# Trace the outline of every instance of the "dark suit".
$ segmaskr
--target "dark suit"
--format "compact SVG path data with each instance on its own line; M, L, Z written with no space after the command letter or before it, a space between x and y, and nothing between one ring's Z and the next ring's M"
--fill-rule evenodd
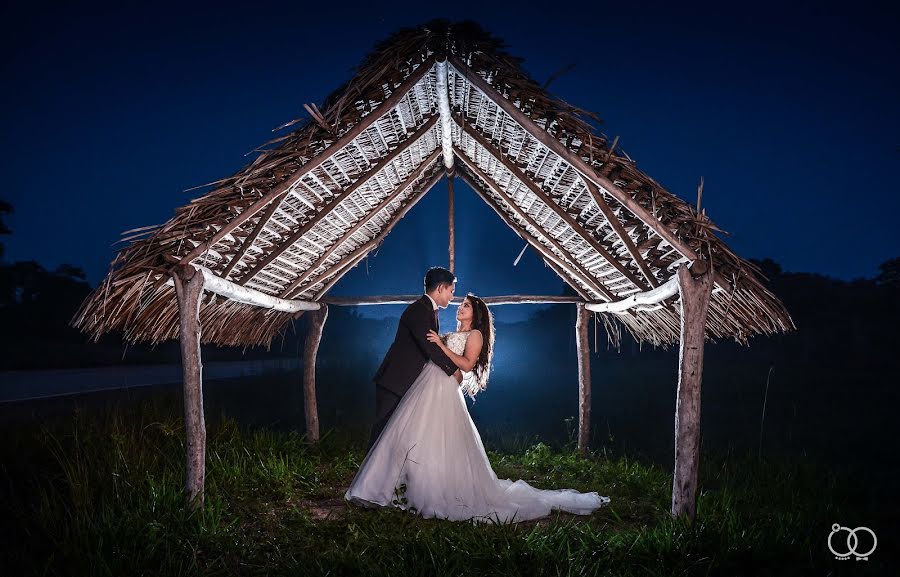
M457 368L453 361L435 344L428 341L426 336L429 329L438 332L439 327L434 318L434 310L428 295L423 295L420 299L409 305L402 314L395 339L373 379L376 385L376 418L369 441L369 448L373 445L404 395L430 359L449 375L455 373Z

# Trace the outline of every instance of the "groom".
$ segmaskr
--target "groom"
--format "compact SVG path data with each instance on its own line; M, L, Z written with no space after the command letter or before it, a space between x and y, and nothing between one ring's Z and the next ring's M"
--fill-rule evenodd
M430 329L439 332L438 309L447 307L454 294L456 278L449 270L439 267L428 269L424 279L425 294L407 307L401 316L395 339L373 379L375 383L376 417L372 430L367 451L372 447L402 398L430 359L449 375L454 375L460 382L463 376L456 366L437 345L428 341L425 337Z

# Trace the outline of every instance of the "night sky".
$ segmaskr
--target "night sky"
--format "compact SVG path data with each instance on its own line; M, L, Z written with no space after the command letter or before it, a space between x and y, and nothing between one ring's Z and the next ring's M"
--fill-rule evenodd
M84 3L50 9L15 1L3 7L3 148L5 189L0 196L13 204L16 213L6 219L14 234L3 238L7 261L36 260L49 269L66 262L84 268L92 285L103 279L121 231L167 221L174 209L200 194L183 190L230 175L254 158L244 154L273 137L272 129L305 114L302 104L321 100L347 79L372 46L399 28L421 24L433 18L472 19L507 42L511 53L525 58L525 70L541 84L560 69L575 66L550 84L550 91L570 103L599 113L607 136L620 135L620 145L644 171L679 196L694 202L700 175L705 177L703 205L716 223L732 235L726 242L744 258L773 258L788 271L818 273L842 279L874 276L881 262L900 255L895 223L900 205L895 175L900 167L899 11L860 1L832 7L820 2L797 3L791 8L756 2L741 9L653 2L544 4L540 10L475 2L420 3L370 9L345 3L268 3L89 7ZM457 291L483 294L560 293L561 282L530 248L516 268L513 263L525 243L457 179ZM447 261L445 180L404 219L378 251L334 288L333 295L418 293L424 269ZM367 314L379 315L396 311L369 307Z

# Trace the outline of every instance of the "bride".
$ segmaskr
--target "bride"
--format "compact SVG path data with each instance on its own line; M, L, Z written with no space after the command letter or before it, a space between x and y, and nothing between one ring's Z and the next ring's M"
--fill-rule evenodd
M494 336L492 316L484 301L469 293L457 309L458 331L446 334L444 340L432 330L426 338L439 346L464 374L461 385L430 360L403 397L389 421L367 455L345 496L348 501L366 507L391 506L416 512L427 518L481 522L509 523L545 517L555 510L588 515L611 500L595 492L581 493L571 489L539 490L521 480L515 481L498 479L491 467L478 432L467 410L463 390L472 397L478 392L485 390L490 370Z

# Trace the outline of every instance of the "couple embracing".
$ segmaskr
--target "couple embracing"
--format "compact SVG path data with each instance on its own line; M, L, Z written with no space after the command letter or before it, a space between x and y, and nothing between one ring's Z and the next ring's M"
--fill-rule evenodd
M509 523L544 517L557 510L578 514L589 514L610 501L594 492L582 493L569 489L547 490L536 489L525 482L498 479L489 462L479 434L469 414L463 394L472 396L486 389L494 343L493 318L484 301L469 293L456 310L457 330L443 336L439 335L438 310L447 307L454 295L456 278L448 269L436 267L427 271L424 280L425 295L407 307L401 317L395 339L374 378L376 386L376 422L373 426L368 453L345 496L348 501L364 507L396 507L413 510L424 517L479 522Z

